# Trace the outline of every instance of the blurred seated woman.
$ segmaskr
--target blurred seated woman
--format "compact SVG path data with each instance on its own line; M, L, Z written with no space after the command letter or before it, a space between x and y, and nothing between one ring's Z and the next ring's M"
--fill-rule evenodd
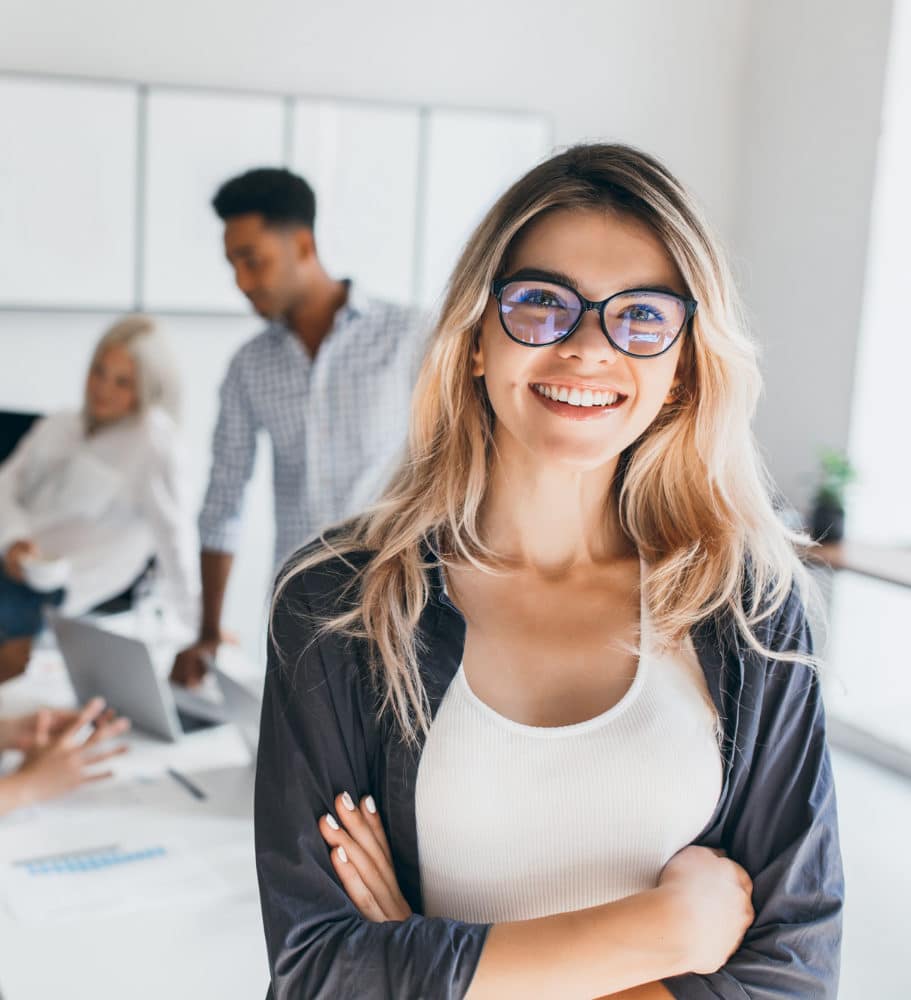
M136 314L122 319L104 334L94 351L86 380L82 412L57 412L35 423L0 469L0 680L25 670L34 636L42 629L44 607L57 606L67 615L80 615L130 588L154 557L163 600L181 623L196 622L198 595L195 538L190 508L183 496L184 487L176 422L177 374L162 334L150 318Z
M23 753L23 760L18 769L0 776L0 815L67 793L87 783L105 779L112 775L111 770L98 770L99 764L125 752L128 747L122 743L110 743L129 729L129 722L105 707L103 699L93 698L82 709L68 710L45 708L30 714L0 719L0 751L15 750Z

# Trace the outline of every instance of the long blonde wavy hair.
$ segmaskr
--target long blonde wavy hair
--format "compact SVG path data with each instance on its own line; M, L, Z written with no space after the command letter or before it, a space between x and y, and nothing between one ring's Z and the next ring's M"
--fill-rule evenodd
M620 457L612 493L623 529L649 568L647 594L655 629L669 643L680 641L697 623L720 611L728 611L747 645L777 659L811 660L807 655L776 653L762 647L755 627L782 606L794 584L804 593L808 580L794 548L804 538L786 530L773 508L770 485L752 435L751 423L761 386L756 347L748 336L728 265L700 212L679 182L655 158L623 145L592 144L573 147L536 166L501 196L470 237L455 267L414 393L406 457L377 504L290 563L278 579L274 602L295 575L330 558L366 551L370 556L355 576L353 597L337 615L317 622L317 632L340 632L367 640L384 711L391 709L406 740L412 741L429 727L429 709L419 669L417 623L429 596L428 568L431 561L468 563L496 573L504 562L481 538L480 518L491 471L494 415L482 380L472 375L472 346L495 279L522 229L545 212L557 209L606 209L641 221L660 237L699 307L683 342L678 371L681 389L643 434Z

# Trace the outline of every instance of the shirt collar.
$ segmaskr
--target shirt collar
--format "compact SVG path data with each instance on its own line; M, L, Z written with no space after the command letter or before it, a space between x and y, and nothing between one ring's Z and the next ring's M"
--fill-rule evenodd
M348 287L346 302L336 313L331 330L336 329L340 322L343 324L368 312L371 304L371 300L361 285L351 279L342 279ZM281 320L272 320L267 329L275 335L294 335L288 326Z
M370 300L363 287L352 279L343 279L348 289L347 299L344 305L339 311L347 318L353 318L361 315L367 312L370 307Z

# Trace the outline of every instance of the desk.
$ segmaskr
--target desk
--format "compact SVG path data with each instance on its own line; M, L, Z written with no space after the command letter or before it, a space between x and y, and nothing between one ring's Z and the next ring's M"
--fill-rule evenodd
M843 541L835 543L827 543L808 551L808 556L811 561L821 563L837 570L847 570L883 581L911 588L911 549L858 542Z
M830 742L911 778L911 733L907 724L911 713L911 676L907 637L907 623L911 607L911 549L847 541L827 544L807 551L808 562L830 569L819 580L827 601L827 619L813 622L824 664L822 672L828 716Z
M192 877L196 868L205 876L196 892L194 877L188 879L182 892L168 902L124 899L115 912L92 908L79 918L57 918L37 924L15 918L7 901L0 900L0 989L4 1000L42 1000L54 997L90 997L94 1000L208 1000L254 1000L266 994L268 972L254 868L252 808L252 767L249 752L235 726L221 726L187 736L173 745L132 733L131 752L115 760L113 780L84 788L56 802L0 820L0 863L73 849L89 837L95 845L111 844L119 839L173 837L181 843L181 862ZM38 703L62 705L73 701L57 651L40 649L25 676L3 686L1 709L5 715L28 710ZM166 775L167 766L187 774L208 796L199 801ZM78 877L93 879L91 871Z

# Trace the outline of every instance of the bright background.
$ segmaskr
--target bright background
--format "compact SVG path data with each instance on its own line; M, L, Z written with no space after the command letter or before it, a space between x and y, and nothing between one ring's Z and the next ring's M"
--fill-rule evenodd
M254 6L223 0L123 4L122 0L0 0L0 70L374 102L410 107L505 112L547 123L548 142L560 146L588 138L631 142L663 158L700 199L730 252L762 351L766 388L755 429L778 486L793 505L805 511L817 476L820 447L847 448L861 473L849 509L849 536L907 545L911 460L902 413L911 358L907 245L911 222L911 17L908 0L638 0L578 0L560 5L540 0L464 0L458 6L412 2L264 0ZM843 1000L887 999L911 996L900 936L911 880L904 849L911 826L911 794L906 780L836 754L850 886ZM887 718L907 727L911 687L905 627L911 601L905 592L871 590L846 579L833 598L833 671L865 696L858 710L873 728ZM0 309L0 407L42 410L75 404L89 347L114 314L103 312ZM198 494L205 484L217 387L229 357L259 326L249 315L190 315L184 310L165 319L187 374L187 434L195 453ZM268 453L260 448L225 618L253 654L260 651L272 536ZM453 180L450 207L460 205L458 177L488 177L489 138L454 143L443 159ZM36 196L69 168L51 139L34 169ZM312 160L307 169L326 186L321 210L331 219L332 188L346 155ZM11 131L0 102L0 240L16 208L4 197L3 146ZM215 232L205 280L233 295ZM68 230L58 236L73 248L73 275L91 261L92 247ZM180 167L181 136L164 133L162 176ZM180 231L155 236L174 245L175 257L160 264L180 276ZM432 302L415 271L398 289ZM0 255L0 291L20 259ZM451 244L437 249L432 266L445 271ZM430 266L420 244L416 270ZM186 295L198 287L190 273Z

